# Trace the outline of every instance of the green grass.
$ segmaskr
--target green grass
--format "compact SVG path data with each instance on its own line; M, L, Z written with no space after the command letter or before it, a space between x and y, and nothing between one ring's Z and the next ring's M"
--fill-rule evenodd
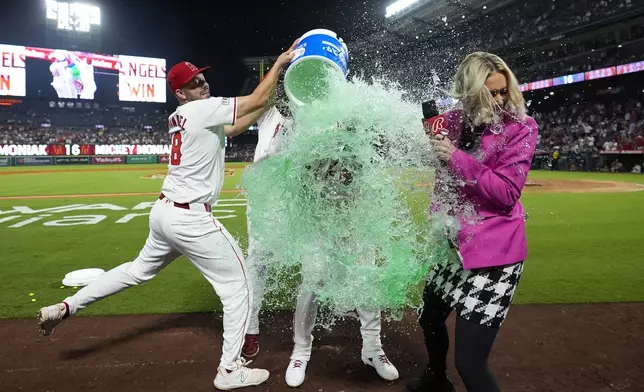
M36 213L32 214L0 213L0 241L4 256L0 265L0 318L32 317L42 305L58 302L75 291L71 288L61 288L61 281L67 272L79 268L98 267L108 269L135 258L145 240L148 230L146 216L135 217L129 223L115 223L127 214L149 212L131 209L141 202L153 202L163 180L140 178L165 171L166 165L0 168L0 196L65 195L99 193L150 192L151 196L129 196L81 198L0 200L0 211L7 211L16 206L24 206L34 210L78 204L85 205L108 203L125 208L120 211L102 209ZM635 301L644 301L644 266L641 247L644 218L644 192L626 193L578 194L545 194L527 193L521 198L530 215L528 223L529 257L515 303L557 303ZM220 304L211 287L189 262L181 258L164 270L152 281L95 304L84 311L83 315L163 313L209 311L220 309ZM224 193L222 203L233 201L236 206L219 206L214 209L215 216L230 216L220 220L246 249L245 207L239 194ZM630 182L644 184L644 176L625 174L546 172L533 172L530 179L585 179ZM98 224L66 227L47 227L42 223L78 215L104 215L104 219ZM225 189L234 190L239 182L242 165L235 165L235 174L226 178ZM43 214L52 215L21 227L8 227ZM103 170L133 168L137 170L104 171ZM8 216L18 216L12 220L3 222ZM26 171L31 173L5 174Z
M25 167L0 168L0 179L2 186L0 190L0 196L64 195L77 194L159 192L161 180L151 180L142 177L166 173L167 165L158 164L150 165L131 165L91 166ZM233 176L228 176L223 189L234 189L240 178L241 170L246 164L231 164L227 167L236 169ZM6 174L2 173L21 173L19 174Z
M644 192L622 193L546 194L525 193L521 199L530 216L527 226L529 249L529 255L525 268L525 273L517 295L517 303L558 303L644 301L644 271L642 242L644 230ZM564 179L626 182L644 184L644 174L583 173L533 171L530 180L549 179Z
M644 184L644 175L631 173L621 173L617 174L613 173L593 172L575 172L553 171L531 171L529 178L531 180L544 179L579 180L608 181L614 181L631 183Z
M61 227L45 227L40 222L17 228L7 227L25 218L0 224L0 232L4 256L0 269L3 283L0 289L0 316L5 317L30 316L43 304L57 302L76 291L67 287L61 288L64 275L75 269L97 267L107 270L136 257L148 234L148 223L147 216L136 217L124 224L114 223L127 214L149 212L149 209L139 211L86 210L52 213L51 219L61 219L65 216L84 215L103 215L107 217L96 225ZM202 311L206 309L219 309L220 305L211 287L189 262L183 256L165 269L154 279L145 285L133 288L88 308L83 314L164 313ZM0 210L7 210L11 206L26 205L33 209L78 204L108 203L130 209L141 202L153 202L155 197L120 197L109 200L97 199L0 201ZM246 235L245 206L221 208L233 211L239 218L228 218L221 221L238 240L241 246L246 247ZM36 294L30 298L29 293Z
M603 302L644 300L644 266L642 262L642 240L644 209L644 194L638 192L617 195L613 194L590 194L568 195L562 194L526 195L524 203L530 215L528 222L529 257L525 267L525 278L521 284L517 300L526 303L567 302Z

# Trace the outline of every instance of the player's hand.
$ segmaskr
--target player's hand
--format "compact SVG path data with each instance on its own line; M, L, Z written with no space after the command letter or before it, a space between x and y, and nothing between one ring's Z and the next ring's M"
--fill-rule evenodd
M434 151L439 159L445 162L449 162L456 148L451 140L445 136L440 134L435 136L430 142Z
M297 46L299 42L299 38L293 42L293 44L287 50L280 55L276 61L275 66L280 67L282 67L288 64L292 60L295 55L294 51Z

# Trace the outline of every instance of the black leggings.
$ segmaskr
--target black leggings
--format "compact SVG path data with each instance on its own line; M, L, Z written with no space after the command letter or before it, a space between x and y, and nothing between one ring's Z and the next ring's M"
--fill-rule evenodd
M468 392L496 392L500 390L488 366L488 357L499 329L468 321L457 315L455 330L455 363L457 370L465 385ZM424 305L423 312L420 318L420 323L424 333L425 341L429 357L430 367L438 376L444 376L446 372L446 359L449 346L448 332L445 322L452 310L442 298L434 293L431 287L427 286L424 293Z

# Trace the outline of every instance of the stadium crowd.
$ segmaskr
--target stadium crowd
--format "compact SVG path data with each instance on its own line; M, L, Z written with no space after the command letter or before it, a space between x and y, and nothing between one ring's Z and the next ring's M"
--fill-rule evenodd
M47 123L46 126L30 125L18 125L0 126L0 144L119 144L167 144L169 140L167 132L164 132L159 129L153 130L146 130L127 128L112 128L108 130L101 129L73 130L63 126L50 126Z
M555 110L543 113L539 112L532 113L540 127L539 143L537 148L549 157L549 164L554 170L615 171L641 171L642 161L632 165L624 165L616 155L607 159L601 159L601 153L626 151L631 152L642 151L640 161L644 160L644 110L642 101L631 101L622 102L585 104L562 106Z
M167 133L162 132L167 121L167 115L161 112L130 114L125 113L116 115L108 108L85 110L31 108L14 110L10 107L0 110L0 144L49 144L60 143L69 144L73 143L102 144L165 144L167 137Z
M573 2L546 0L527 2L514 2L475 19L453 20L432 28L431 33L418 42L410 37L406 42L394 34L382 42L378 36L373 38L350 53L352 63L359 64L366 77L382 74L401 83L402 87L416 97L421 97L427 85L435 85L438 90L447 90L457 65L467 53L478 50L496 53L506 60L522 83L530 82L644 60L644 29L641 24L629 19L628 14L644 15L644 0L585 0ZM606 29L595 26L597 33L590 34L583 28L598 21L605 21L607 17L626 18ZM420 25L419 30L427 29L427 25Z
M538 51L524 51L510 57L508 61L517 65L517 74L523 81L533 81L581 72L585 72L596 69L644 60L641 53L641 42L644 37L644 30L643 26L635 25L628 30L628 38L618 39L613 31L582 40L576 40L572 42L567 42L555 47Z
M562 106L557 110L547 113L534 113L535 118L539 124L541 137L539 147L543 148L576 151L589 147L601 151L635 150L644 151L644 110L641 102L627 101L629 102L616 102L608 106L600 103L588 105Z
M481 49L492 51L521 46L525 49L507 52L507 59L523 83L635 61L644 60L638 48L644 36L644 28L640 25L627 26L618 34L612 31L592 35L559 45L546 45L549 49L541 49L528 43L613 17L644 9L644 0L586 0L583 8L576 2L540 0L533 2L516 2L495 13L493 17L480 19L471 33L456 37L440 33L432 43L432 47L417 47L425 58L436 58L444 60L431 65L442 68L427 73L427 65L418 63L419 54L411 50L400 57L400 61L414 66L389 67L389 77L403 82L407 80L424 89L454 69L452 64L461 59L455 54L444 54L443 47L454 46L455 42L464 43L463 50ZM613 102L585 102L581 99L573 100L550 111L535 111L531 113L540 125L539 151L550 156L548 164L554 169L577 170L622 170L617 163L606 165L606 160L601 158L601 151L644 151L644 112L641 99L626 101L625 97ZM161 110L138 113L121 108L93 106L87 110L73 110L51 102L48 110L0 108L0 144L94 143L99 144L168 144L166 126L168 113ZM253 156L256 133L252 131L228 144L227 159L249 161ZM253 88L257 80L250 83L249 88ZM480 31L489 32L481 36Z
M0 113L0 145L79 144L96 144L119 145L133 144L152 145L164 145L170 142L167 130L167 122L168 114L164 111L122 114L117 111L107 108L82 111L68 109L36 110L32 109L24 110L13 110L9 108L1 108ZM226 153L227 159L237 161L247 161L252 160L256 141L256 137L239 138L241 142L230 143ZM251 135L256 132L248 131Z
M505 23L499 23L499 18L490 18L483 21L481 26L477 26L477 30L491 32L479 39L478 46L496 49L531 41L551 35L558 34L582 25L586 25L616 16L644 6L644 0L600 0L560 1L540 0L527 2L515 2L512 6L504 7L500 15Z
M537 111L532 112L540 127L540 138L537 150L563 157L568 157L565 167L569 170L590 170L607 169L600 165L600 151L644 151L644 106L642 100L631 100L606 103L580 103L561 106L554 110L545 112ZM30 111L24 116L17 116L15 112L10 115L10 120L0 115L0 145L11 144L167 144L169 140L165 125L166 113L158 113L154 127L126 127L111 124L99 130L94 126L66 126L62 124L42 123L35 123L34 118L42 119L45 115ZM252 160L256 140L256 131L249 131L246 135L233 139L227 150L228 160L248 161ZM146 114L138 118L130 115L129 121L144 123L151 120L152 115ZM554 166L556 170L557 163L555 158Z

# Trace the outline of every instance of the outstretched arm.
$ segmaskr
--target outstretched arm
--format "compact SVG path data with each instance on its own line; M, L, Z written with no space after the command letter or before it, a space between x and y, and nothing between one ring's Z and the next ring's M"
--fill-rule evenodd
M265 113L266 109L267 108L263 107L262 108L244 116L240 118L238 118L234 125L225 125L224 129L226 137L234 137L244 132L260 118L263 113Z
M242 117L264 107L270 98L278 80L282 68L290 62L294 56L293 52L295 49L299 40L296 40L289 49L280 55L272 68L271 68L266 76L257 87L252 94L246 96L238 97L237 102L238 118Z

